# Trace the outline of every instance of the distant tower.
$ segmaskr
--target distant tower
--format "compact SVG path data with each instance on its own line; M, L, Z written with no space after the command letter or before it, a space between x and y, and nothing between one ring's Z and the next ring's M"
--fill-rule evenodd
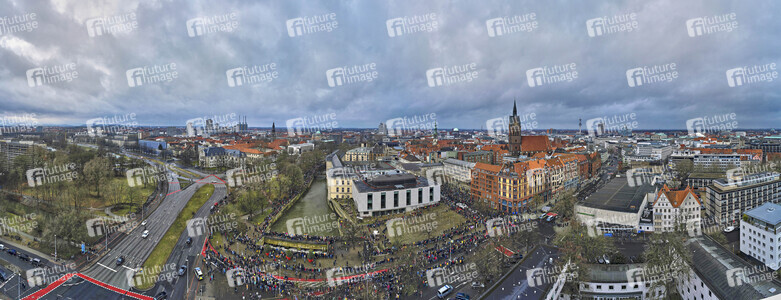
M517 114L517 105L514 99L513 114L509 118L508 138L509 142L509 150L512 156L516 157L520 156L522 150L521 145L521 130L522 130L519 116Z
M272 124L271 133L272 139L276 139L275 123L273 121Z
M578 134L581 135L582 121L581 117L580 119L579 117L579 127Z

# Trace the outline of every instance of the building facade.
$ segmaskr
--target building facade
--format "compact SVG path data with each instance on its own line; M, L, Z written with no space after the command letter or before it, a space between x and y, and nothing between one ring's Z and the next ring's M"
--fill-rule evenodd
M379 216L391 214L407 212L422 207L434 204L439 202L441 198L440 190L441 186L435 182L430 182L424 177L417 177L410 174L402 173L400 174L393 174L372 176L368 179L356 180L352 180L352 196L355 202L359 217Z
M740 219L741 215L748 210L769 202L778 204L781 199L781 180L779 173L771 172L765 172L744 176L740 178L720 179L713 180L713 183L705 188L704 204L705 208L706 216L724 221L735 222Z
M745 254L755 258L773 270L778 270L781 265L781 205L773 203L765 203L760 206L746 212L740 223L740 251Z
M698 197L690 187L679 191L672 191L665 185L657 192L653 205L653 212L654 232L673 232L677 226L686 226L685 229L694 228L701 228L701 203Z

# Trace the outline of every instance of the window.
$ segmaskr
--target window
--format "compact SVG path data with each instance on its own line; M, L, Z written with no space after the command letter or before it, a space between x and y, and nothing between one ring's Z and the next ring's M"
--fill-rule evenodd
M419 188L418 191L418 204L421 204L423 200L422 189L423 188Z
M386 193L384 192L382 193L381 194L381 198L380 207L381 209L385 209L386 207Z
M406 205L409 206L411 205L411 190L406 190Z
M373 194L369 193L367 196L367 208L368 210L372 210L373 208L373 202L372 204L373 198Z
M395 191L393 197L393 206L394 208L399 206L399 192L397 191Z
M429 189L430 196L429 194L429 202L433 202L434 198L434 189L435 188L431 187Z

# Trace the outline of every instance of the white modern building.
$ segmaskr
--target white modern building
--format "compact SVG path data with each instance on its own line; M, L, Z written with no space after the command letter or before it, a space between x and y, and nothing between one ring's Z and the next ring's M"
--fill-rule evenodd
M666 185L658 191L653 204L653 219L655 232L673 232L676 226L685 226L687 230L691 229L701 233L701 203L698 197L690 187L679 191L671 191Z
M435 182L430 182L424 177L420 177L405 173L400 173L396 174L378 175L359 180L353 180L352 194L358 213L358 217L378 216L411 211L417 208L434 204L440 201L441 196L440 191L440 185Z
M745 175L741 177L717 179L712 181L711 185L705 187L704 203L707 217L716 218L727 221L737 221L744 212L768 202L777 203L781 200L781 174L774 172L764 172L753 174Z
M762 205L746 212L740 223L740 249L742 253L755 258L763 263L768 267L774 270L778 270L781 262L781 205L773 203L766 203Z
M655 160L666 160L673 150L671 146L666 144L642 142L637 144L636 151L636 156L645 157L651 157Z
M295 144L287 146L286 151L287 149L288 154L296 155L300 155L305 152L313 151L315 147L316 146L312 143L303 143L299 144Z
M465 184L469 185L471 182L471 174L473 170L476 163L472 162L468 162L461 160L450 158L443 161L444 173L450 179Z

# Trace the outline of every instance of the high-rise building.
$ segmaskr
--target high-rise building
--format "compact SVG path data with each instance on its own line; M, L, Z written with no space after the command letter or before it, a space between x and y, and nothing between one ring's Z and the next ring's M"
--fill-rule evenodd
M196 132L192 122L188 122L186 125L187 136L190 137L194 137L196 136Z
M378 127L378 135L386 135L388 134L387 127L384 123L380 123Z
M509 118L508 138L509 146L509 150L512 156L516 157L520 156L521 152L521 127L520 118L517 114L517 105L514 100L513 113Z

